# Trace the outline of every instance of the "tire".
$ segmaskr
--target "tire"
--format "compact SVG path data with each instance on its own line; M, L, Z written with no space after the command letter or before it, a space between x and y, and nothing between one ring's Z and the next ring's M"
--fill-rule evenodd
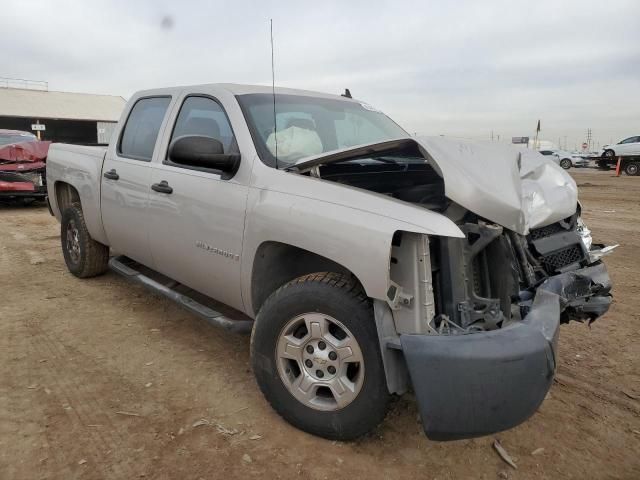
M300 277L281 287L268 298L261 308L255 322L251 338L251 358L253 371L262 393L277 413L294 426L309 433L332 440L352 440L374 429L385 417L390 396L388 392L371 303L357 283L350 277L336 273L322 272ZM341 396L337 396L329 383L335 381L338 376L343 386L349 384L354 388L345 389ZM294 386L306 379L316 384L308 388L308 395ZM294 342L298 351L290 358L286 358ZM345 360L343 356L345 342L351 342ZM316 335L322 330L322 325L326 326L323 336ZM332 358L336 363L337 369L330 364ZM362 360L350 363L349 358ZM326 372L321 376L318 370ZM327 344L322 348L323 339ZM311 345L313 353L308 353Z
M624 170L627 175L634 176L638 176L640 173L640 163L636 162L630 162L625 165L625 166Z
M608 149L603 152L602 157L610 160L614 160L616 156L614 151L610 149Z
M65 262L69 271L78 278L87 278L96 276L105 272L108 267L109 251L108 247L92 239L87 229L80 203L74 203L63 211L61 225L61 243Z
M563 169L567 170L571 168L572 166L572 162L570 159L566 158L560 161L560 165Z
M610 170L610 166L607 162L606 160L600 160L596 162L598 168L604 170Z

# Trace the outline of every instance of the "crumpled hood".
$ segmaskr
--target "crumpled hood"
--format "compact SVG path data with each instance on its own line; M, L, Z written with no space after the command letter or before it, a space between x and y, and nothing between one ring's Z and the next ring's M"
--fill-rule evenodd
M577 187L572 177L560 167L537 152L518 149L510 145L439 137L410 137L335 151L303 159L291 167L299 171L304 171L318 165L391 152L404 148L417 146L424 157L428 159L444 180L445 196L469 210L502 226L524 235L531 229L551 224L574 214L577 207Z
M0 146L0 163L29 162L37 162L46 160L51 142L49 141L34 141L30 142L24 142L16 143Z
M529 230L550 224L570 216L577 210L577 186L571 176L560 167L535 151L521 150L509 145L438 137L417 137L416 141L425 157L432 160L444 180L446 196L471 211L521 234L527 234Z

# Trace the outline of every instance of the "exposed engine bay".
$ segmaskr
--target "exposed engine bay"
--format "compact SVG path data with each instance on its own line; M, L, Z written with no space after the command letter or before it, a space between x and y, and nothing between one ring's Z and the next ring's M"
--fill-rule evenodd
M543 225L519 232L472 212L472 208L464 207L447 196L442 168L416 143L401 146L315 166L307 171L311 176L371 191L438 212L455 222L466 238L458 238L431 236L422 240L407 232L397 232L393 240L390 269L393 286L388 294L391 307L418 301L428 324L428 334L460 334L498 329L526 318L538 290L547 290L560 296L561 322L573 320L592 321L607 311L611 300L611 283L599 258L613 248L592 244L591 234L580 218L580 206L573 203L573 214L547 224L544 219L557 214L540 200L542 196L534 189L519 194L538 209L530 209ZM402 290L417 260L420 287L408 294ZM534 162L527 167L517 164L519 170L535 171L538 178L556 174L544 170ZM566 192L557 189L546 194L548 198L555 196L567 212ZM527 218L514 221L514 225L530 225L534 222ZM407 327L406 334L417 328ZM420 272L420 268L428 268L429 272ZM478 206L485 198L477 198ZM406 249L414 252L407 256Z

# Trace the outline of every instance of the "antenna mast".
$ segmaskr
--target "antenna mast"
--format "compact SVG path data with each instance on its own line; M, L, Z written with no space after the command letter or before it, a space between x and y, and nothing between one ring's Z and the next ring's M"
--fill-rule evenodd
M275 151L275 166L278 170L278 152L277 133L276 110L275 84L274 56L273 35L273 21L274 20L270 19L270 30L271 52L272 83L273 110L274 122L274 129Z

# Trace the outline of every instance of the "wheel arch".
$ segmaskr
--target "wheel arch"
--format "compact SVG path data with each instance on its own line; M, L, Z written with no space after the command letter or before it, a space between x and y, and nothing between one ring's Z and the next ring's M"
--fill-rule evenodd
M347 268L334 260L294 245L277 241L265 241L259 245L254 257L251 275L251 304L255 315L268 297L281 286L296 278L309 274L319 272L333 272L352 276L362 286L360 279Z
M55 204L52 204L52 209L58 212L57 218L60 218L63 211L73 203L82 203L79 193L73 185L63 181L58 181L54 183L55 200Z
M87 189L80 190L70 183L63 180L57 180L53 186L53 199L49 199L51 208L55 217L61 222L63 211L74 203L79 203L83 212L88 231L91 238L105 245L108 245L102 222L99 200L94 193L85 191Z

